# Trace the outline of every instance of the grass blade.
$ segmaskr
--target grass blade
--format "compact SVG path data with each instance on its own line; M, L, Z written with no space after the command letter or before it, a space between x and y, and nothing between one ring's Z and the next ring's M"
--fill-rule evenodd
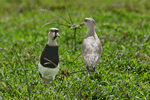
M45 11L50 12L60 18L67 22L69 25L70 23L70 22L61 16L57 14L52 11L50 11L46 9L41 9L38 11Z
M66 6L65 6L67 13L71 22L72 25L73 23L73 22L70 15Z

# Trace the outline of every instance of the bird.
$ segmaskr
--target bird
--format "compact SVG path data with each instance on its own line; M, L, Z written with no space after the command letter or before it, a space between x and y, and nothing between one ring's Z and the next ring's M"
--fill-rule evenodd
M59 63L58 46L57 41L56 43L56 38L61 36L58 34L59 30L60 29L54 28L50 28L49 32L48 33L48 42L45 47L40 56L39 64L38 65L38 69L40 76L42 79L42 83L45 84L43 83L47 84L51 83L53 84L55 77L58 74L60 66Z
M82 46L82 56L84 61L86 65L86 68L88 72L95 72L95 68L97 65L100 59L102 46L101 43L101 42L97 35L95 31L95 21L91 18L85 18L83 23L79 25L82 25L80 26L85 25L87 28L87 32L85 38L83 39Z

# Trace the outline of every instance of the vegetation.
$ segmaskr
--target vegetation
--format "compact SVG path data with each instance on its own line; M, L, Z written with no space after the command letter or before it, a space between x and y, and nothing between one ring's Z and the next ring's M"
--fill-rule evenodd
M66 0L68 1L55 0L1 0L0 7L0 81L0 99L4 100L9 99L15 100L26 99L34 100L43 99L49 100L52 99L66 99L70 100L79 99L93 99L91 100L100 99L141 99L146 100L150 98L150 15L150 0L86 0L86 2L83 0ZM48 32L51 27L55 27L59 29L61 37L56 39L59 45L60 64L61 68L54 82L54 85L47 85L42 88L42 82L38 72L39 57L48 40ZM96 31L102 43L103 48L100 61L96 68L96 72L88 74L85 72L72 73L78 71L85 70L86 67L81 55L81 45L86 33L86 27L79 27L78 25L83 22L85 17L90 17L94 19L96 23Z

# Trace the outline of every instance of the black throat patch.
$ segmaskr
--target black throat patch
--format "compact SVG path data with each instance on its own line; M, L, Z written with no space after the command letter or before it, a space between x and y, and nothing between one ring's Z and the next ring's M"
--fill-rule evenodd
M56 68L59 62L58 48L58 46L50 46L47 44L44 49L40 57L40 64L45 67L52 68Z
M57 36L55 35L53 38L53 40L55 40Z

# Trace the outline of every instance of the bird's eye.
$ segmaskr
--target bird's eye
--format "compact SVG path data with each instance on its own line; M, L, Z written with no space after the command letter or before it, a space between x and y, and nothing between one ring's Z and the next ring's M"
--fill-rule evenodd
M58 31L59 30L55 30L56 34Z
M51 32L54 32L52 29Z

